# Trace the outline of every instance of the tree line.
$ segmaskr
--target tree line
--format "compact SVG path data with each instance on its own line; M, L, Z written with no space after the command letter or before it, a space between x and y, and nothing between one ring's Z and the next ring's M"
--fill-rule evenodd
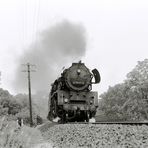
M113 87L109 87L107 91L100 95L101 100L99 101L99 105L98 112L102 112L106 118L105 120L114 121L134 121L136 120L141 121L148 120L148 59L146 59L142 61L139 61L132 71L128 73L124 82L117 84Z
M2 90L4 89L0 88L0 117L5 116L9 119L7 120L17 120L19 118L23 119L24 123L24 124L29 125L30 121L29 106L28 95L24 94L18 94L14 96L10 94L7 90ZM33 106L32 104L33 110L33 121L34 125L36 125L42 123L42 118L40 112L40 106L33 102Z

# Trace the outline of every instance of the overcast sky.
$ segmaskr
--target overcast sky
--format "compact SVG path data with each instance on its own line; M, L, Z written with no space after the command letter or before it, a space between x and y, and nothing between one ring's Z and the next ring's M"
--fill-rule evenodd
M27 50L29 50L29 46L38 39L41 31L64 19L68 20L71 22L83 25L86 31L87 45L86 53L81 60L90 68L97 68L100 72L102 80L94 89L98 90L99 94L107 90L108 86L112 86L123 81L126 77L126 74L132 70L137 63L137 61L141 61L147 58L148 52L148 0L0 0L0 70L2 74L1 79L1 87L8 90L12 93L19 93L14 88L12 83L17 72L18 73L16 66L24 63L17 63L17 59ZM37 65L37 71L41 71L40 70ZM75 62L73 58L71 62ZM27 90L27 86L24 90Z

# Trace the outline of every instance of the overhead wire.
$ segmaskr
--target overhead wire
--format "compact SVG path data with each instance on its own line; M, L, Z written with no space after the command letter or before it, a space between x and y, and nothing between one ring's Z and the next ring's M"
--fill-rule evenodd
M35 43L37 39L38 34L37 36L38 27L39 25L38 26L39 20L40 6L40 0L36 0L35 2L33 16L33 26L32 31L33 29L32 36L32 43Z
M32 14L32 37L31 41L33 45L35 38L35 36L34 38L35 30L35 21L36 15L35 17L36 11L36 2L38 1L35 0L35 2L32 9L33 9Z
M27 41L27 7L28 3L27 5L27 0L23 0L23 49L26 45Z
M24 32L25 28L25 0L23 0L23 10L22 23L22 28L23 32L22 30L22 37L23 47L24 49L25 41L24 43L25 39L25 30Z
M36 33L35 40L39 39L38 38L39 25L39 21L40 17L39 18L40 10L40 3L41 5L40 0L38 0L37 12L36 23L37 23L36 26Z
M22 38L23 48L27 46L26 45L29 41L29 43L34 44L38 38L38 34L37 33L39 29L40 17L40 7L41 3L40 0L29 1L27 0L23 0L23 8L22 25ZM30 3L30 8L29 6Z

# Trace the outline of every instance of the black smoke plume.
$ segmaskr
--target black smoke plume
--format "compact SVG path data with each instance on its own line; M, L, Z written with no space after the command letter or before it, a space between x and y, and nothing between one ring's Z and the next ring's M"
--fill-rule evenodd
M32 44L28 50L26 50L18 61L17 73L13 85L15 88L16 92L22 91L26 92L27 90L27 73L22 73L21 71L26 67L22 67L21 63L28 63L35 64L36 66L36 71L35 73L31 72L31 79L32 89L34 92L41 91L49 91L50 86L53 81L60 75L62 71L62 67L66 65L76 59L79 60L85 55L86 49L86 44L85 29L82 25L78 24L72 23L66 20L64 20L48 28L40 33L39 38L34 44Z

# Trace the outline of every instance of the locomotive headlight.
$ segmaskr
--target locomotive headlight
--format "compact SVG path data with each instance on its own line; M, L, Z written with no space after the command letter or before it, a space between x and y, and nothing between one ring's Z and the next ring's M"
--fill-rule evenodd
M79 68L77 71L78 76L79 74L80 76L81 71Z
M93 104L94 101L92 100L90 100L90 104Z
M65 103L68 103L68 99L66 97L64 100Z

